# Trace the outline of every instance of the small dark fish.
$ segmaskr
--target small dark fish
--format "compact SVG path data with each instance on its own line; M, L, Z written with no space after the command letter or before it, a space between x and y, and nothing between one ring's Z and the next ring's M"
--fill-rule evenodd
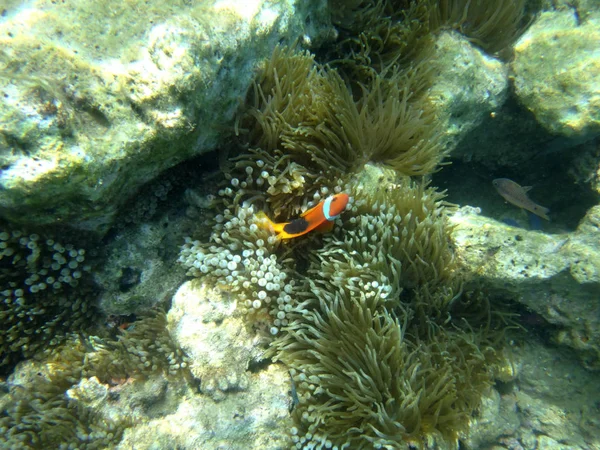
M549 213L549 209L535 203L527 196L527 192L532 188L528 186L522 187L518 183L506 178L499 178L494 180L493 181L493 185L501 196L510 203L520 208L522 208L534 214L547 220L550 220L547 214Z
M515 219L509 218L503 218L501 221L507 225L517 228L523 228Z
M543 225L542 221L540 217L530 212L526 213L528 214L529 226L530 230L539 231L543 230Z

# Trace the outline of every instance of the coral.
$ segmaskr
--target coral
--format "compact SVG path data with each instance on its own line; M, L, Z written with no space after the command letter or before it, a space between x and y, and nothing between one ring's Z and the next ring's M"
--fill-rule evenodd
M22 357L29 357L45 346L58 344L65 337L65 333L78 330L89 323L95 308L90 304L91 292L84 282L90 269L85 263L85 250L76 248L71 244L64 245L50 237L13 228L5 224L0 224L0 284L3 289L0 293L0 319L3 324L0 331L0 368L4 370Z

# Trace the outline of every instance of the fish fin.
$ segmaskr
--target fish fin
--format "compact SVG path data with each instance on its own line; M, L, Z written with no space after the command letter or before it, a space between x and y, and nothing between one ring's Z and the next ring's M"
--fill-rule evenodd
M534 186L522 186L523 191L525 192L529 192L533 187Z
M312 211L318 206L319 206L320 203L313 207L308 209L302 213L301 213L299 217L302 218L309 214Z
M326 220L314 229L314 231L321 233L326 233L331 231L334 227L334 221L332 221Z

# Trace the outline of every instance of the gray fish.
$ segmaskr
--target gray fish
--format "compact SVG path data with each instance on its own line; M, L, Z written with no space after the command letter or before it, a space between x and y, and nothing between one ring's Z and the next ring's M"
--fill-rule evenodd
M506 178L497 178L499 179L494 179L492 183L498 192L505 200L514 205L529 211L534 214L547 220L550 220L547 214L549 213L549 209L535 203L527 196L527 192L532 188L528 186L523 187L511 180Z

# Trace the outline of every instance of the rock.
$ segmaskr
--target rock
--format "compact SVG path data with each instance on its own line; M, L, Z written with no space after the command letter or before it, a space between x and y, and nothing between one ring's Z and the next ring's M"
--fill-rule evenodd
M498 441L499 436L512 436L518 428L520 424L518 413L514 399L511 396L501 397L497 390L491 389L487 397L484 397L479 408L479 412L474 420L468 437L461 442L467 449L476 449L487 448L492 444Z
M196 280L184 283L174 297L168 316L168 328L173 337L186 352L189 357L191 374L199 383L200 394L188 391L179 393L176 411L137 424L127 430L118 448L129 449L133 445L137 449L196 449L200 448L223 449L272 450L290 448L291 442L286 430L292 428L293 424L289 411L290 400L290 379L285 367L277 364L258 366L249 371L249 364L260 359L263 353L254 332L247 329L243 319L236 311L236 304L228 295Z
M93 375L93 377L83 379L76 385L67 391L66 394L69 399L81 402L87 406L91 406L98 405L104 401L108 394L108 385L100 383L97 377Z
M144 215L138 220L132 217L128 224L126 219L102 240L101 250L102 262L93 272L94 281L101 289L99 296L99 306L106 315L120 315L137 314L150 308L154 305L171 298L185 278L185 270L177 263L178 249L184 239L190 220L176 212L186 206L175 196L169 199L169 205L150 217ZM148 204L147 198L152 199L152 195L143 198L139 194L137 205Z
M15 222L28 225L62 224L102 233L109 227L118 208L143 184L179 162L212 149L225 137L224 128L233 128L232 119L249 86L259 61L270 55L275 44L281 41L293 42L301 34L308 40L317 38L327 29L324 1L306 2L166 2L158 0L110 3L77 1L45 2L38 0L24 6L8 5L0 19L0 151L0 214Z
M514 48L515 56L512 66L514 77L515 94L522 105L534 114L538 122L546 128L551 134L563 136L580 141L591 138L600 134L600 86L598 82L600 75L600 13L591 10L585 21L580 22L580 18L574 9L543 12L517 43Z
M568 234L554 235L512 227L480 215L470 207L462 208L450 218L455 227L452 234L458 256L463 262L469 279L485 287L486 291L514 299L556 327L548 329L557 341L576 350L585 367L600 369L600 305L597 300L600 286L600 205L591 209L576 231Z
M148 421L144 421L126 430L118 449L127 450L133 448L137 450L156 449L176 450L210 449L279 450L288 449L292 445L285 430L292 427L292 421L288 409L289 396L286 392L289 388L289 378L282 366L272 365L262 371L250 375L250 382L247 390L227 396L216 405L209 397L197 395L181 397L177 403L177 409L174 413Z
M513 394L521 420L520 433L524 448L590 449L597 448L600 422L597 418L597 403L600 399L600 395L597 388L597 374L591 373L578 365L571 352L561 351L552 346L545 346L532 337L513 348L514 357L519 361L521 372Z
M478 125L494 111L501 107L508 95L508 86L507 69L501 61L487 55L481 50L473 45L463 36L455 32L444 32L437 39L433 65L440 75L435 78L429 96L430 100L442 118L447 118L447 123L445 128L446 138L454 146L470 131ZM454 153L453 157L462 156Z
M250 365L258 363L263 359L264 349L261 345L261 338L248 328L243 316L236 310L236 301L225 293L201 283L197 279L183 284L173 298L171 308L168 314L168 328L173 338L190 358L189 367L193 377L200 380L200 391L216 400L223 400L228 392L245 391L249 384L247 371Z

